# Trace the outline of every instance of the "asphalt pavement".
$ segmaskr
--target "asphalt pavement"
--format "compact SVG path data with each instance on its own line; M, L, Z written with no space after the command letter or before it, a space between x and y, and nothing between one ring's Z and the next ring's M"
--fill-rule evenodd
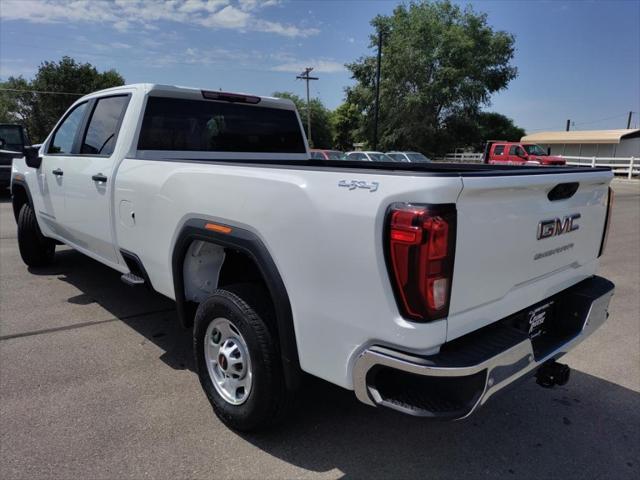
M275 431L242 436L227 429L214 415L193 371L191 333L178 326L173 303L157 294L122 284L117 273L74 251L59 247L53 267L29 271L20 260L9 195L0 196L0 479L232 478L482 478L640 478L640 182L615 180L616 199L611 234L599 273L615 282L616 290L607 324L563 359L574 369L569 384L546 391L530 380L497 395L468 420L451 423L427 421L359 404L352 393L319 380L307 381L289 422Z

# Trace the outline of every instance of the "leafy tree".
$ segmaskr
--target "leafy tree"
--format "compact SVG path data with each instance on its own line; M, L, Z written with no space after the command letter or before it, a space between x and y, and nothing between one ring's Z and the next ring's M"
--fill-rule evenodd
M493 112L481 112L478 117L479 135L479 143L478 148L482 147L487 140L495 140L518 141L526 134L525 130L515 125L513 120L501 114Z
M332 148L333 140L333 133L331 119L331 113L318 98L310 100L309 104L311 121L311 135L312 139L308 139L311 148L315 148L328 149ZM300 116L304 127L305 133L307 132L307 102L300 97L290 92L274 92L272 96L276 97L289 99L293 101Z
M333 113L332 121L334 134L333 141L333 147L344 151L353 150L353 144L358 141L358 129L362 120L362 115L356 104L345 102L338 107Z
M95 67L88 63L80 64L73 59L65 56L58 62L43 61L32 81L28 82L22 77L10 77L1 87L22 90L31 90L56 93L41 93L0 91L0 115L10 121L18 121L26 126L34 142L41 142L72 103L82 95L95 91L125 84L122 76L114 70L99 72Z
M415 1L396 7L391 16L378 16L371 22L377 31L382 31L384 40L382 52L380 96L379 149L413 149L427 153L443 153L450 148L451 135L446 131L453 125L478 116L481 106L489 104L491 94L505 88L517 74L517 69L510 64L514 54L514 37L506 32L494 31L487 23L487 15L476 12L470 7L463 9L447 0L433 2ZM357 105L364 117L358 132L372 144L376 60L374 55L362 57L347 66L357 84L347 89L347 100ZM371 48L377 49L377 35L371 35Z
M29 89L29 84L23 77L10 77L8 81L0 82L0 123L24 123L28 113L28 101L31 97L31 94L20 92L16 92L13 90L25 90Z

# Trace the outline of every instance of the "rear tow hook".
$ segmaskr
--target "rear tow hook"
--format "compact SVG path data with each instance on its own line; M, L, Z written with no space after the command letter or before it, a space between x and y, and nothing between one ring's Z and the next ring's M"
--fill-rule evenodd
M545 388L551 388L556 385L564 385L569 381L571 369L568 365L559 363L555 361L548 361L539 368L536 373L536 383Z

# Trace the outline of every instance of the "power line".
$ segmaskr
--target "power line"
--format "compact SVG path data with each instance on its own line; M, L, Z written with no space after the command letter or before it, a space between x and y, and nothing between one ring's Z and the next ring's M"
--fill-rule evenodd
M0 91L16 92L31 93L43 94L62 95L68 95L81 96L88 95L85 93L78 93L64 92L46 91L32 90L22 89L0 88Z

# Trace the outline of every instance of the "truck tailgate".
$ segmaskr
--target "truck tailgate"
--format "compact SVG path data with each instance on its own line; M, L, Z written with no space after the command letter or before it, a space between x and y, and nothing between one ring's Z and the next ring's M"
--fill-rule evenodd
M463 177L463 188L457 203L458 228L447 338L452 339L474 330L544 299L594 274L604 229L608 195L608 185L612 177L611 172L595 171L582 173L551 173L540 175ZM579 186L573 195L561 194L560 199L550 200L549 193L558 185L578 182Z

